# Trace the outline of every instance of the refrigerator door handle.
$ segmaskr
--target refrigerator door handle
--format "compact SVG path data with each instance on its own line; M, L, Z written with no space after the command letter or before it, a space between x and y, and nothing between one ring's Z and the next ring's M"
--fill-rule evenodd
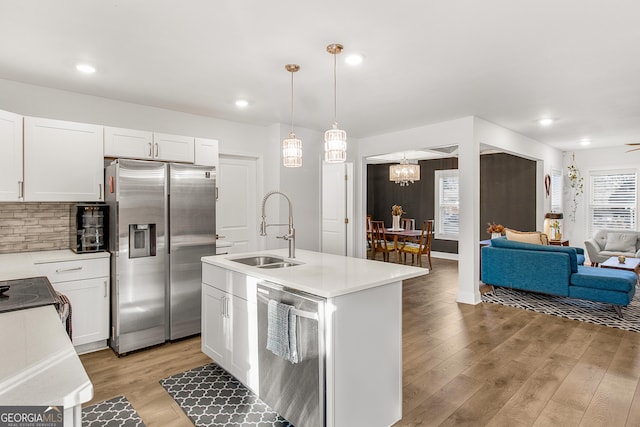
M149 152L148 156L151 157L152 157L152 144L150 141L148 144L149 148Z

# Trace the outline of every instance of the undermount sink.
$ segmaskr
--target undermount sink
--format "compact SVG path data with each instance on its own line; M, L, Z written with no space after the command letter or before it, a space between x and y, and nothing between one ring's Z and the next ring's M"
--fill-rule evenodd
M258 266L258 268L270 269L279 268L291 267L294 266L299 265L299 263L297 263L286 261L282 261L284 262L281 262L269 264Z
M264 255L256 256L243 258L229 259L232 261L241 263L246 265L253 266L260 268L266 268L270 269L279 268L283 268L295 266L301 264L295 262L289 261L285 261L283 258L279 257Z

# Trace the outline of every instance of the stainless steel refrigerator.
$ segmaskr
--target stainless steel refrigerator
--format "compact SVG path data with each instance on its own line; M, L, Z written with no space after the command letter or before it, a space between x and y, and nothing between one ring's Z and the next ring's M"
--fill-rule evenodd
M120 159L105 168L106 201L110 208L111 291L111 330L110 345L116 353L121 354L191 335L200 333L201 257L215 254L215 169L210 167Z

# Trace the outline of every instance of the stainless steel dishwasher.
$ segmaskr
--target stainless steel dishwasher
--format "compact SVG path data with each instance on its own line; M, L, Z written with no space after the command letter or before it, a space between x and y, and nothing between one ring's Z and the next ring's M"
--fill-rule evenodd
M269 282L260 282L257 288L258 313L259 373L259 397L268 405L296 427L325 427L325 362L324 317L325 299L317 296L294 290ZM292 363L272 353L267 347L268 315L268 305L269 299L293 306L292 313L297 316L297 343L299 363Z

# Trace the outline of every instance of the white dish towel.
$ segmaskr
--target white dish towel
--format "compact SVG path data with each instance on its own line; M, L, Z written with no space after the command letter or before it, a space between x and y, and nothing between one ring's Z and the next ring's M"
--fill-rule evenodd
M296 334L297 328L297 316L292 312L293 306L275 301L276 300L269 300L268 305L268 317L267 346L266 348L276 355L283 358L291 363L298 363L299 359Z

